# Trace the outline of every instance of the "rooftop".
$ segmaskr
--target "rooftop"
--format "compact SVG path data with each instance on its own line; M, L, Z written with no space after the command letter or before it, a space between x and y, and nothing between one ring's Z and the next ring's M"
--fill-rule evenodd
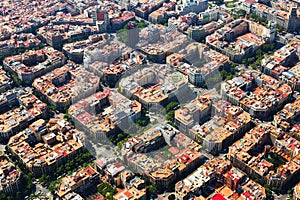
M72 100L76 101L86 94L97 91L99 88L100 78L91 73L81 66L70 61L62 67L54 70L34 80L33 85L36 89L51 100L51 102L60 103L68 103Z
M12 81L10 77L8 77L6 72L1 66L0 68L0 89L3 93L4 92L12 85Z
M240 140L234 143L229 149L229 155L234 156L246 165L250 167L262 176L264 176L268 179L272 180L277 178L278 179L284 180L288 179L300 170L300 166L298 162L297 150L294 148L299 148L299 141L296 140L285 134L280 133L281 130L276 128L270 124L260 124L254 128L249 132ZM265 154L263 150L258 147L267 145L268 137L274 138L275 142L271 146L267 152L271 152L283 158L286 162L280 164L278 168L268 161L270 158L265 158ZM286 151L279 150L283 148L288 150ZM259 142L260 146L257 145ZM294 153L292 152L297 151Z
M206 37L206 42L213 46L218 48L223 49L232 54L238 55L245 54L249 48L260 46L267 42L270 37L270 34L268 35L266 30L267 28L261 25L251 21L238 19L225 25L225 26L219 29L214 33Z
M85 126L89 128L92 132L99 133L105 133L115 128L115 126L120 124L126 116L130 116L135 113L140 113L142 108L140 103L134 100L132 101L128 99L116 91L114 90L106 90L103 92L98 92L86 98L81 100L74 104L70 106L69 110L69 114L73 116L77 120ZM100 111L97 110L101 107Z
M13 163L8 160L5 156L1 155L0 156L0 179L1 177L0 191L3 191L4 188L8 188L12 185L17 183L21 177L21 172L17 169Z
M155 103L163 101L165 99L167 99L170 94L175 92L186 84L188 80L185 76L178 72L174 72L171 68L165 65L154 64L146 68L139 70L130 76L122 79L119 84L123 92L129 94L134 95L140 99L147 102L151 102Z
M5 105L6 109L8 107L11 109L6 112L0 114L0 131L3 133L14 133L16 128L17 127L22 126L27 122L40 117L45 113L47 105L41 101L34 95L33 95L31 90L27 90L23 88L18 89L9 90L5 93L2 93L0 98L1 100L1 104ZM11 102L19 102L16 104Z
M15 72L19 74L33 74L48 68L64 63L65 57L62 53L50 47L44 47L43 49L37 50L31 50L20 55L11 56L4 59L3 63L10 68Z
M246 107L247 109L255 111L262 111L266 112L273 109L275 105L279 103L284 102L288 99L292 91L290 86L281 82L270 76L260 73L252 71L248 71L241 74L241 75L223 83L222 84L222 91L229 97L233 99Z
M18 156L26 165L30 169L34 167L50 166L51 165L63 157L67 156L82 148L83 144L81 143L82 137L82 133L78 131L73 127L68 122L63 119L59 119L51 118L46 125L47 129L45 133L50 133L55 135L54 140L56 142L49 144L41 141L37 141L35 134L30 129L26 129L18 133L14 136L9 139L8 145L12 152Z
M92 180L94 177L99 175L97 171L90 166L89 165L88 167L81 169L75 172L70 175L63 177L60 184L57 188L57 190L56 192L59 197L63 197L64 196L71 191L73 191L77 189L82 183L83 182Z

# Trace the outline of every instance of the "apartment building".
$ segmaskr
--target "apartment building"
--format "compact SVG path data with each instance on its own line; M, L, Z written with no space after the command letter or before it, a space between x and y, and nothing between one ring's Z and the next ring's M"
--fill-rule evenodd
M119 89L122 94L129 98L133 97L146 107L151 109L156 110L162 106L165 106L169 102L183 97L184 94L188 88L187 84L188 80L185 76L178 72L174 72L171 68L165 65L154 64L146 68L143 68L134 73L133 74L122 79L119 84Z
M9 77L8 76L5 70L1 67L0 68L0 92L3 93L7 91L9 89L10 89L13 83L12 79Z
M22 174L20 170L16 168L16 166L1 153L3 155L0 155L0 172L1 178L0 193L11 194L13 194L21 190L22 178Z
M37 50L31 50L22 54L8 57L5 58L3 62L4 68L8 70L14 74L22 81L27 84L31 84L34 79L47 73L51 71L56 68L60 67L66 63L66 59L63 53L53 49L52 47L44 47L43 49Z
M184 15L188 13L193 12L197 14L204 11L208 8L208 1L206 0L195 0L197 1L189 0L183 0L178 2L175 7L175 11L180 15Z
M285 103L289 101L292 91L291 87L279 81L274 78L256 71L248 71L243 73L239 76L232 79L221 84L221 92L223 99L228 101L237 106L239 106L242 108L252 116L254 117L266 119L269 118L284 106Z
M212 96L208 94L196 98L196 99L187 104L182 108L175 110L175 122L174 122L176 126L182 132L189 135L188 136L192 139L196 139L195 138L192 134L189 134L189 129L193 127L193 125L201 123L205 121L210 118L211 114Z
M140 68L142 68L145 63L146 65L146 56L140 52L135 50L133 51L126 51L121 53L123 54L119 56L121 57L116 57L114 61L111 63L101 62L97 61L88 66L88 70L89 69L102 78L105 82L105 83L111 87L113 87L117 86L118 81L120 81L121 77L128 75L135 72L136 71Z
M59 0L55 0L47 2L40 4L33 5L22 1L6 3L0 8L0 12L5 14L5 16L0 23L0 40L5 40L9 39L12 35L17 34L24 33L28 33L35 29L47 24L52 20L55 19L55 14L61 10L67 7L67 2L60 2Z
M229 57L226 56L216 51L211 49L207 46L203 44L197 43L192 43L187 45L184 49L180 51L180 54L174 53L166 57L166 63L170 66L188 77L188 81L192 84L196 86L203 86L209 78L214 76L219 73L219 69L226 69L230 66L229 63Z
M30 124L36 120L40 118L46 117L47 113L47 105L41 101L34 95L32 94L32 90L29 88L16 88L3 93L0 96L1 105L0 110L1 110L0 119L1 122L0 127L0 136L1 140L7 140L16 133L26 128Z
M25 50L39 47L41 45L41 41L34 35L31 33L22 33L20 34L15 34L11 36L8 40L0 41L0 55L5 56L7 56L22 50Z
M267 184L274 188L281 189L286 187L293 182L294 178L298 176L300 171L299 160L299 154L290 150L298 148L298 141L283 133L282 130L276 128L270 124L263 123L265 124L260 124L249 132L240 140L234 143L229 149L229 158L232 164L251 176L257 178L260 184ZM279 166L275 166L271 159L275 155L279 156L281 160Z
M100 183L99 173L93 168L93 167L89 166L87 167L79 170L73 173L62 178L61 182L57 188L56 193L56 195L61 199L63 199L67 195L72 192L81 193L85 190Z
M123 191L118 193L115 195L114 195L113 199L116 200L122 199L135 200L146 200L147 198L146 193L146 189L140 190L139 190L134 187L131 187L133 188L123 190Z
M88 38L88 36L98 33L98 29L96 26L84 25L79 25L61 24L59 25L49 24L38 29L37 34L38 36L42 38L43 42L45 42L49 45L53 47L55 49L60 49L63 45L63 43L70 41L84 39Z
M81 99L91 95L98 91L100 88L100 78L91 73L81 66L69 60L63 67L55 69L52 71L34 80L32 85L38 92L46 98L49 103L53 105L59 110L63 110L68 108L71 104L76 102Z
M228 105L224 110L226 116L214 115L213 114L213 118L207 122L201 125L197 124L188 130L190 135L198 142L209 152L218 152L227 147L238 139L242 137L242 135L252 127L250 114L236 106Z
M159 187L164 188L173 183L180 178L186 175L203 163L204 156L199 152L201 147L186 136L181 133L173 127L167 124L168 125L159 125L151 129L140 135L131 138L122 146L122 158L126 165L138 173L149 178L150 181L158 185ZM171 155L167 157L163 157L163 154L155 153L153 154L152 152L166 151L161 149L166 147L171 147L167 150Z
M97 34L89 36L87 40L78 41L73 43L64 44L62 49L67 55L69 59L77 63L81 63L83 62L84 52L85 51L91 50L93 48L100 48L107 44L110 39L111 39L111 35L107 34Z
M158 63L164 63L167 56L172 53L180 51L187 43L187 36L177 31L175 31L171 30L164 26L159 24L152 24L147 27L141 30L139 34L139 43L137 44L137 48L146 55L149 60Z
M164 2L166 2L167 1L163 0L147 1L143 0L130 0L129 3L129 5L126 5L128 10L132 10L137 16L147 20L149 16L149 14L156 10L162 6Z
M264 187L257 183L251 180L247 179L245 174L237 168L231 166L230 162L223 159L218 158L214 158L209 160L188 176L182 180L176 183L175 188L175 196L179 199L186 200L191 198L208 199L237 199L241 200L250 199L259 199L263 200L266 199L266 195ZM208 188L215 188L212 190Z
M74 104L69 107L69 113L74 121L78 128L94 136L99 139L107 140L108 135L113 133L119 128L128 128L129 125L137 120L141 117L141 110L142 108L140 103L134 100L132 101L128 99L116 91L112 90L107 90L103 92L98 92L86 98L81 100Z
M278 50L274 52L274 54L270 56L268 56L261 61L261 66L260 68L262 72L275 78L281 80L285 81L288 84L295 90L300 90L299 73L299 69L300 61L299 63L300 49L300 42L298 41L292 41L284 46Z
M294 4L291 2L282 1L278 1L278 2L273 3L272 7L269 7L263 4L259 3L253 3L250 8L251 11L260 17L264 18L268 20L274 20L278 25L282 27L286 30L292 32L298 31L300 26L300 12L298 6L299 5Z
M299 110L300 106L300 99L295 99L297 100L293 102L285 105L283 109L275 114L274 116L273 123L275 126L280 128L284 130L288 130L291 128L292 124L291 125L292 120L296 119L299 115L300 114Z
M176 3L174 2L167 2L169 3L164 3L162 7L154 11L149 15L148 20L149 22L156 23L160 23L167 22L167 20L171 17L176 15L175 9Z
M15 136L11 137L8 143L7 149L12 155L16 156L19 160L28 170L32 172L35 177L39 177L43 174L50 174L63 164L68 160L73 158L77 154L84 151L83 142L83 137L82 133L78 131L68 122L62 119L51 118L46 124L46 131L41 131L37 130L39 133L33 133L36 131L29 128L16 134ZM36 135L40 135L42 141L37 141Z
M243 19L238 19L234 21L227 24L223 27L218 30L214 33L206 37L206 44L213 49L223 54L228 56L232 61L240 63L242 62L242 59L247 58L254 54L256 50L257 50L264 44L269 41L273 41L275 37L276 25L274 21L270 21L269 24L270 28L267 28L257 23Z
M293 199L295 200L299 200L300 198L300 191L299 182L294 188Z

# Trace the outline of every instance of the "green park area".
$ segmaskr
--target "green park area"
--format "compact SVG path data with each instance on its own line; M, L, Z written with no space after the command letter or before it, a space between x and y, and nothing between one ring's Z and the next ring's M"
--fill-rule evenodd
M235 3L233 2L228 2L224 5L226 5L226 7L230 8L234 8L235 7Z
M273 164L274 166L274 171L276 171L278 167L286 163L288 161L276 153L272 152L270 153L269 153L267 158L265 160Z
M98 192L102 194L105 198L106 199L113 199L113 197L117 192L118 191L109 184L105 183L101 185L98 188Z

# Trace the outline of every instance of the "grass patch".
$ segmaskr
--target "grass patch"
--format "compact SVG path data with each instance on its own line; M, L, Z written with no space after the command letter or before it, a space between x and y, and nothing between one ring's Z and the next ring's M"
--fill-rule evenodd
M273 164L274 166L274 170L275 172L277 168L282 165L286 163L288 161L276 153L272 152L270 153L269 153L267 158L265 160Z
M171 156L171 152L167 149L165 149L165 150L161 152L164 157L169 158L167 157Z
M227 2L226 5L226 7L230 8L234 8L235 6L234 2Z
M109 184L105 183L101 185L97 188L97 189L99 193L100 193L107 199L113 199L113 197L117 192L118 191Z

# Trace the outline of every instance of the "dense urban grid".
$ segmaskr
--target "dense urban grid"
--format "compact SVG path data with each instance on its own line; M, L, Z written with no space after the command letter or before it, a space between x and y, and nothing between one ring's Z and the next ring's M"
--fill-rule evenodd
M300 200L300 0L82 0L0 0L0 200L82 200L236 200L268 200L275 199Z

